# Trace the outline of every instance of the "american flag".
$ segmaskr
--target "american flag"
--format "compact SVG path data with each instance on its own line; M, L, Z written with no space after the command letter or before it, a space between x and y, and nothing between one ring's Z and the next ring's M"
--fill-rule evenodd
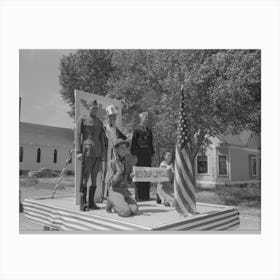
M195 178L193 172L192 165L190 159L190 151L189 146L187 140L187 124L186 113L184 107L184 94L182 88L181 93L181 103L179 123L178 128L176 145L175 164L175 178L174 182L175 202L175 208L180 214L185 215L196 213L195 185Z

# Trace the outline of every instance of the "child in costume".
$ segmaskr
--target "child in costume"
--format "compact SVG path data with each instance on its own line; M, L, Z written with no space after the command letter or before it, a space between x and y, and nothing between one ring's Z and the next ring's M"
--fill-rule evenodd
M107 212L111 212L112 208L119 216L125 217L129 216L134 215L138 212L138 207L136 202L128 189L129 186L132 182L133 173L132 172L132 168L130 164L126 159L126 155L128 152L129 142L122 139L118 139L114 145L115 154L115 158L111 162L111 177L109 180L109 195L107 199L107 203L106 208Z

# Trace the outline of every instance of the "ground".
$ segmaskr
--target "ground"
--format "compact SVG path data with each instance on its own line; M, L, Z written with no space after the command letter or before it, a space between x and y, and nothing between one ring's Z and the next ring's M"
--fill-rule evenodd
M213 204L234 205L239 209L240 215L240 226L239 231L260 231L261 227L260 189L223 187L221 188L210 190L203 190L199 189L197 192L197 201L200 202ZM51 196L55 183L56 178L41 178L37 179L33 178L20 178L21 199L33 197L44 197ZM57 189L56 195L74 195L74 176L66 176ZM20 232L31 231L38 231L42 230L42 226L29 221L25 218L23 213L20 213L19 218L19 228ZM152 186L151 191L151 196L154 197L155 193L155 186Z

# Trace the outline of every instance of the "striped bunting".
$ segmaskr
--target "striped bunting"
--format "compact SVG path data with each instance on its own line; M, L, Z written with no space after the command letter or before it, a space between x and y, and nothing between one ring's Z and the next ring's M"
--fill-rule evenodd
M226 230L232 228L238 227L240 223L239 217L239 213L237 209L232 208L225 210L208 214L198 216L194 216L191 218L185 219L182 221L174 223L170 223L158 226L155 230L170 230L174 231L191 230L197 231L210 230Z
M183 88L181 94L181 107L179 121L177 137L176 149L175 160L175 174L174 185L175 203L175 207L177 212L185 216L191 213L191 214L196 213L195 183L193 171L189 153L189 149L187 140L187 124L186 113L184 109L184 99Z
M31 199L25 199L23 202L25 216L29 219L33 221L56 229L81 231L92 230L104 231L111 230L116 231L122 230L126 231L139 230L151 230L151 228L140 225L133 224L128 222L118 220L86 213L81 213L63 208L54 206L49 204L45 204Z
M142 230L149 230L160 231L164 230L169 231L202 231L209 230L216 231L233 229L239 226L240 223L238 210L234 208L225 208L224 210L192 216L176 222L171 222L151 228L109 218L86 213L80 213L75 211L54 206L44 203L39 202L33 199L26 199L23 203L25 216L32 221L42 225L50 227L57 230L84 231L94 230L95 231L112 231L121 230L125 231Z

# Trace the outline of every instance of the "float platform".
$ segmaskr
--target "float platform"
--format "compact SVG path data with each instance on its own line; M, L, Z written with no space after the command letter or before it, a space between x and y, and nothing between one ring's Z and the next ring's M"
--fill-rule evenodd
M46 229L69 231L156 231L212 231L233 230L239 227L240 222L238 209L233 207L227 206L197 203L197 209L199 214L184 217L177 213L175 209L171 207L166 207L161 204L157 205L155 201L138 202L139 210L139 215L128 217L121 217L114 213L108 213L106 212L104 203L96 203L102 209L85 212L79 211L79 205L74 205L74 197L64 196L53 198L28 198L23 201L24 214L30 221L41 224Z

